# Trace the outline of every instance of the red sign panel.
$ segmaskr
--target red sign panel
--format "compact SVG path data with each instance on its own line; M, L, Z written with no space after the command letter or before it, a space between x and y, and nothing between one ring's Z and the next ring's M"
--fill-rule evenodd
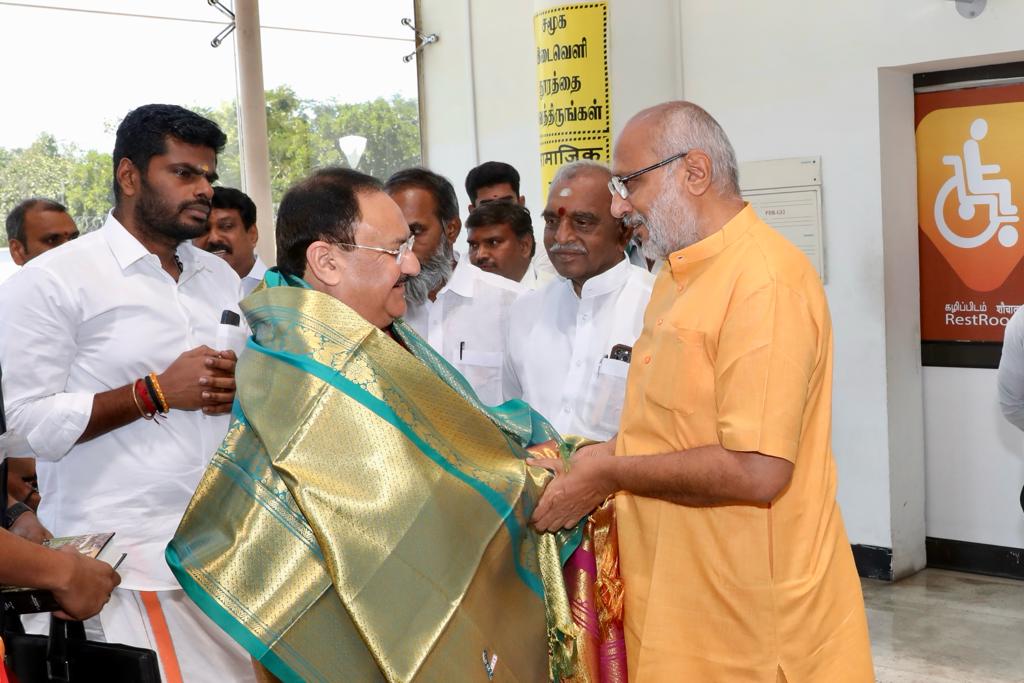
M1005 325L1014 311L1024 303L1024 139L1024 84L916 94L915 113L917 153L921 315L921 332L923 341L1002 342Z

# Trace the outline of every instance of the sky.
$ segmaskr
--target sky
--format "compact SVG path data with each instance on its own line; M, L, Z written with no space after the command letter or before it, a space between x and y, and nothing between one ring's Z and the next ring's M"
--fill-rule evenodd
M0 90L5 94L0 116L0 147L25 147L45 131L85 149L112 150L114 125L133 107L153 102L213 106L236 97L233 37L214 50L209 42L229 20L203 0L55 0L43 3L27 0L0 1ZM260 0L265 88L289 85L303 98L359 102L397 94L415 98L417 90L416 62L404 63L401 57L412 51L412 31L399 23L403 17L413 17L413 0L306 0Z

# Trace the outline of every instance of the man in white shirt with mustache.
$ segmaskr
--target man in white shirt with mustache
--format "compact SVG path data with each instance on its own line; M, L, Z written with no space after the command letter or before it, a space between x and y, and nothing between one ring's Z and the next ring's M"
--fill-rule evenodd
M577 161L560 168L553 179L544 213L544 246L560 277L541 289L525 295L512 306L504 377L506 398L523 398L564 434L576 434L604 441L617 433L632 345L642 331L643 315L653 284L653 275L627 261L624 249L633 231L611 215L611 198L607 188L611 173L605 166L591 161Z
M234 188L218 186L214 188L207 233L193 241L194 245L224 259L242 280L243 295L247 296L258 286L266 273L267 267L255 250L259 237L259 231L256 224L257 216L255 203L243 192Z

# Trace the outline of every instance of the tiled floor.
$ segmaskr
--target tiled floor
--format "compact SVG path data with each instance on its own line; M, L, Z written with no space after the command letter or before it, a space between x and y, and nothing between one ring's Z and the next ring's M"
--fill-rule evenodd
M894 584L870 580L862 581L871 634L877 679L881 683L1024 683L1024 582L969 574L930 569Z

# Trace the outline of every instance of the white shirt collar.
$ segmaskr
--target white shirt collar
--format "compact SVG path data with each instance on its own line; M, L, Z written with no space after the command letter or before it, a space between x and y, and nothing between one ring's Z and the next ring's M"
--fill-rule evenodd
M438 296L447 291L451 291L460 296L468 298L472 298L475 290L475 285L477 278L477 273L482 272L479 268L471 264L468 259L457 262L452 275L443 288L439 291Z
M632 266L624 254L622 260L613 267L598 275L590 278L584 282L579 299L585 299L600 296L615 291L623 286L627 280ZM570 280L560 277L566 287L575 295L573 284Z
M267 267L258 254L255 254L255 260L253 266L247 275L242 279L249 279L262 280L267 270Z
M100 230L103 235L116 261L123 271L138 261L147 257L152 253L114 217L112 210ZM182 283L206 267L195 256L195 247L188 241L180 243L176 252L182 264L182 272L178 283Z
M101 230L102 234L107 242L112 253L122 270L126 270L130 266L150 253L141 242L124 227L113 215L111 210Z

